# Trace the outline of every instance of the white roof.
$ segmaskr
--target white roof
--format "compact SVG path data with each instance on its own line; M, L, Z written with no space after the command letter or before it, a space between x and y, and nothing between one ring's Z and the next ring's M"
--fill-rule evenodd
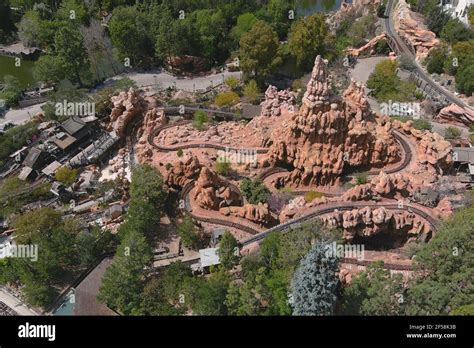
M203 249L199 250L201 266L204 267L208 267L208 266L220 264L220 260L217 251L220 248L206 248L208 249Z

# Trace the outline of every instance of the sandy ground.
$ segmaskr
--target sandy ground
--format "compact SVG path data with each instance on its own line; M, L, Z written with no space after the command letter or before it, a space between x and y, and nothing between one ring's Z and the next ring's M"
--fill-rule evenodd
M43 104L38 104L28 107L20 109L11 109L6 113L4 117L0 117L0 125L11 122L16 125L20 125L25 123L35 116L38 112L42 112L41 106L42 106L46 103L41 103Z

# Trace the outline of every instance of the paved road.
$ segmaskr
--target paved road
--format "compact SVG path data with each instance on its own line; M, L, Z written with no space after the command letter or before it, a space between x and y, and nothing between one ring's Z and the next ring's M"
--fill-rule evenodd
M240 72L227 72L205 76L186 79L187 78L178 78L165 72L153 73L127 73L111 78L114 80L120 79L124 77L127 77L135 81L138 87L154 86L163 89L170 87L175 87L180 90L190 91L204 89L221 83L229 77L237 77L240 81L241 76Z
M0 118L0 125L10 122L16 125L20 125L25 123L28 121L38 113L42 111L41 106L46 103L42 103L40 104L32 105L32 106L20 109L10 109L5 115L5 116Z
M5 287L1 286L0 287L0 301L4 302L5 304L16 312L20 315L30 316L33 315L40 315L31 309L17 298L10 293Z

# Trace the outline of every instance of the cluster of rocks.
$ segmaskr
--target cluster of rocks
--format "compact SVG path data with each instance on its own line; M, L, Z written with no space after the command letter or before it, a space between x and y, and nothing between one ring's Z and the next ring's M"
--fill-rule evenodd
M346 166L367 166L380 167L399 160L398 146L390 133L390 124L385 123L371 112L370 107L364 95L364 87L352 81L342 98L332 95L326 70L326 63L319 55L315 61L314 68L303 99L303 103L298 113L287 118L280 127L274 130L270 138L270 146L268 156L263 162L263 166L273 165L294 168L289 176L285 177L286 182L293 186L328 185L335 185L340 183L341 174Z
M237 206L242 204L242 198L239 191L232 188L230 184L225 180L220 178L218 174L212 170L206 167L202 167L198 179L196 180L193 198L200 207L205 209L214 210L227 206Z
M153 155L153 150L151 146L148 142L148 137L155 129L159 127L167 124L168 120L163 110L156 107L153 107L146 112L144 119L140 128L137 132L138 142L136 146L136 151L137 157L140 163L151 162Z
M430 31L424 26L422 16L411 10L405 0L399 0L395 8L394 19L394 24L396 31L414 47L417 60L422 60L427 57L428 54L431 49L439 44L439 40L436 36L436 34Z
M129 122L139 115L143 112L145 106L145 102L143 98L139 96L137 92L131 87L126 93L125 91L118 93L120 94L111 98L113 106L110 116L110 123L108 127L108 131L114 130L118 136L122 137L125 136L125 132Z
M382 207L374 209L370 207L364 207L360 209L355 209L348 211L337 211L322 216L321 219L327 226L337 228L343 228L344 231L343 238L349 242L353 240L355 236L370 237L380 233L392 233L414 235L426 234L431 230L430 226L413 213L407 212L393 212Z
M410 176L400 173L391 174L389 175L382 171L379 175L371 179L369 183L361 185L358 185L348 190L341 196L341 200L346 201L355 201L366 200L385 197L386 198L393 198L397 196L402 197L406 197L414 190L412 181Z
M193 180L197 178L201 172L202 165L200 163L197 157L190 152L186 152L181 159L179 158L170 164L172 165L166 171L164 175L164 179L165 183L170 187L184 187L188 183Z
M109 173L112 174L122 172L125 170L126 165L126 160L129 155L129 152L127 148L121 148L116 156L108 161L109 169Z
M255 205L253 204L246 204L240 207L236 206L226 207L219 209L220 213L226 216L232 215L238 217L243 218L256 223L263 226L267 224L271 220L271 215L267 203L259 203Z
M470 126L474 124L474 112L470 109L461 107L455 104L452 104L440 110L439 115L435 116L434 120L441 123L447 123L454 124L462 126Z
M376 14L377 9L381 2L381 0L353 0L351 3L347 2L342 2L340 8L328 16L326 21L331 31L335 32L344 21L345 19L349 18L366 16L370 14Z
M260 116L265 117L276 117L280 116L283 112L288 110L293 111L296 106L297 97L297 93L289 90L283 90L279 91L275 86L270 85L267 89L265 93L265 100L261 104L262 107Z

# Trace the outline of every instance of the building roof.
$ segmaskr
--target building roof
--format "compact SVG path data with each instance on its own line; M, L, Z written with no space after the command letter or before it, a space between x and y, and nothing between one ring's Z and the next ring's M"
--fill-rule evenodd
M82 129L83 129L86 124L85 122L80 119L75 117L71 117L61 124L62 128L70 135L73 135L80 131Z
M470 147L466 148L462 147L454 147L453 149L454 157L454 161L456 162L460 162L467 163L473 165L474 165L474 147Z
M54 161L51 163L41 171L48 176L53 176L55 173L62 165L61 163L57 161Z
M207 267L212 265L216 265L220 264L220 261L219 256L217 250L220 248L206 248L208 249L203 249L199 250L200 257L200 261L202 268Z
M112 262L112 258L105 258L95 269L91 271L75 289L75 294L74 315L81 315L114 316L118 314L105 305L98 302L96 298L105 272Z
M33 168L36 163L40 157L42 153L43 152L39 149L35 147L30 150L23 163L23 165L24 165L28 167Z
M34 170L30 167L24 166L26 167L23 167L18 177L20 180L25 181L29 176L32 172Z
M64 132L63 132L56 134L52 139L52 141L60 148L64 150L74 143L77 139L74 137Z

